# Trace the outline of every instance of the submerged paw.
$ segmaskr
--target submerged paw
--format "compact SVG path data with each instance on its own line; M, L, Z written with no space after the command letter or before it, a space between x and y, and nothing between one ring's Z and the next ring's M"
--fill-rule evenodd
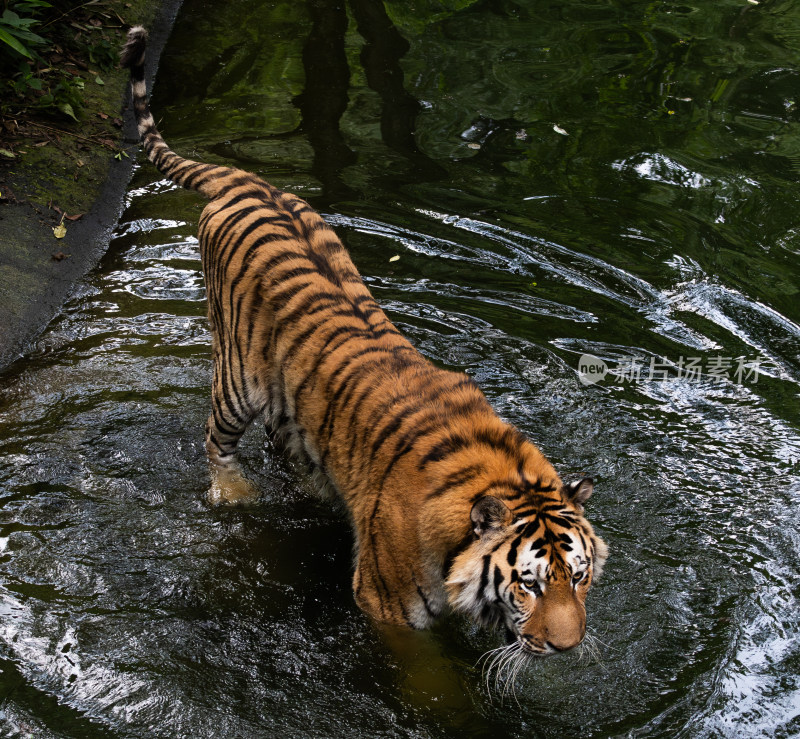
M248 480L242 474L238 469L230 469L211 467L211 484L208 494L208 503L213 506L223 505L244 507L255 504L260 496L259 490Z

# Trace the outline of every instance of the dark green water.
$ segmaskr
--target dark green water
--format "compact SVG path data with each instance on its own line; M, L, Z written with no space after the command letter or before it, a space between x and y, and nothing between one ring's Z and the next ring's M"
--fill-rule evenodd
M106 257L31 353L0 378L0 734L37 737L488 736L537 737L788 737L800 734L800 299L800 71L800 8L787 0L480 2L445 0L282 3L186 0L159 72L152 106L168 141L183 154L249 169L310 200L336 227L376 296L421 350L441 365L470 371L502 414L534 438L566 478L593 473L598 481L588 514L612 549L605 576L589 594L589 623L600 653L578 652L535 663L510 692L486 687L476 661L501 638L451 617L423 635L381 633L356 608L350 590L350 532L340 512L315 499L303 474L253 428L243 440L243 463L264 497L249 511L210 510L203 501L208 482L203 446L210 368L202 278L194 233L203 200L168 184L143 162ZM586 353L610 370L597 384L581 383L578 360Z

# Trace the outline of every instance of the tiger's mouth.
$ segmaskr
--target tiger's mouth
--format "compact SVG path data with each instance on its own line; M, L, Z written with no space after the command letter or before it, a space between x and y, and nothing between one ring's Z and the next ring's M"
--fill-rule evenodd
M575 645L565 648L561 648L553 644L546 640L540 640L528 635L515 633L510 627L504 624L504 634L506 641L509 646L518 645L523 653L528 656L535 657L543 657L570 652L580 645Z

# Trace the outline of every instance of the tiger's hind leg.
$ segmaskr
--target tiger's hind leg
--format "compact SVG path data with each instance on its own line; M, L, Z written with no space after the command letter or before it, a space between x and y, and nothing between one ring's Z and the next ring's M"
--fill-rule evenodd
M256 502L260 494L253 484L244 477L236 457L236 448L241 437L251 421L259 412L259 408L254 408L241 372L234 373L236 362L226 361L215 346L214 359L214 374L212 388L212 411L206 423L205 442L211 476L211 484L208 494L209 505L247 506Z

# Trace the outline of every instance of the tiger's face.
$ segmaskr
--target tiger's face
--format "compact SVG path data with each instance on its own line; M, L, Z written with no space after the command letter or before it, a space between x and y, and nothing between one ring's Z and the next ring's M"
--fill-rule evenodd
M536 506L525 505L518 516L498 497L485 495L474 504L471 513L474 540L454 559L446 585L450 601L456 610L464 611L485 625L503 625L511 641L527 654L543 656L565 651L582 643L586 628L585 599L591 584L601 573L608 549L583 516L583 504L592 493L592 479L585 479L565 486L554 496L542 498Z

